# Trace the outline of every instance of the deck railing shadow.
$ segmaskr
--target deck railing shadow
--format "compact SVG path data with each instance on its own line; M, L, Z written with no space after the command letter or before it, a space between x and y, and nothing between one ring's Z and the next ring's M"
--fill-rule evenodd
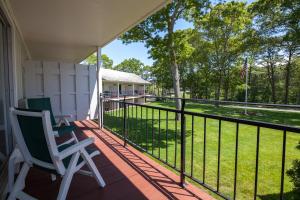
M90 129L101 141L109 147L121 158L129 165L134 169L150 183L167 197L170 199L181 199L177 196L187 196L192 197L198 199L202 199L191 191L185 188L183 189L179 184L179 180L178 182L169 177L169 176L159 169L140 156L134 152L129 148L123 146L123 142L119 141L111 136L103 132L99 133L99 130L94 130L99 128L91 121L87 122L80 122L86 125L86 127L91 127L92 124L95 128L94 129ZM177 190L171 192L166 188L172 188Z

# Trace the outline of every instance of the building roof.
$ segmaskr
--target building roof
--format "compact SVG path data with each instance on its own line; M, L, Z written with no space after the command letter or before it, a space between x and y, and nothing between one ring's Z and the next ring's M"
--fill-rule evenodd
M139 76L133 73L129 73L120 71L114 70L109 69L101 68L102 78L102 80L113 82L128 83L145 84L151 84L150 82L145 80Z
M28 0L24 1L16 0L5 1L14 15L14 21L24 43L29 58L36 60L51 60L69 62L79 62L97 50L97 47L103 47L110 42L151 15L165 6L171 0L91 0L87 1L77 0Z

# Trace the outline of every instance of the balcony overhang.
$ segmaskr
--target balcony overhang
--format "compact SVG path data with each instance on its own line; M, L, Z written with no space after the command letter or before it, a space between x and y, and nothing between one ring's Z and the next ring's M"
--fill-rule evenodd
M15 18L15 22L23 39L29 54L32 59L43 60L57 60L69 62L79 62L96 50L97 46L102 47L110 42L166 5L171 0L91 0L87 1L83 0L28 0L24 1L16 0L10 0L9 3L10 8Z

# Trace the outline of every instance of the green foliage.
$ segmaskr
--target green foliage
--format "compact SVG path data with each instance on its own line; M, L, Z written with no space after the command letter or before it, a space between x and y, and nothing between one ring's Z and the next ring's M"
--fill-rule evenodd
M102 62L102 66L107 69L112 69L113 65L113 60L109 58L106 54L102 54L101 57ZM89 57L86 58L85 62L88 64L96 64L97 62L97 57L96 53L91 54Z
M294 160L293 165L291 169L287 171L287 175L291 178L291 180L294 184L295 189L300 195L300 160Z
M248 58L249 79L248 84L248 99L253 102L293 103L300 104L300 88L299 35L299 1L283 0L259 0L249 4L236 1L213 4L205 4L197 15L182 15L181 17L194 23L194 29L179 30L171 32L168 31L168 23L164 22L168 13L175 9L165 10L150 18L130 32L123 36L123 42L144 41L149 48L149 53L155 61L152 70L152 74L157 85L165 90L174 87L174 77L172 69L175 63L171 60L175 57L179 75L181 90L192 92L190 97L199 98L208 98L245 101L245 79L240 76L244 63L244 57ZM170 49L174 51L175 56L170 55ZM179 2L175 1L170 8ZM194 13L191 8L188 13ZM168 42L172 39L172 45Z
M117 70L125 72L133 73L139 75L143 76L144 65L140 60L133 58L128 58L130 59L126 59L119 64L114 67L115 70Z
M155 14L151 16L141 23L129 31L122 35L121 39L125 44L140 41L145 42L145 46L149 48L150 57L156 61L156 68L161 67L166 69L155 70L156 72L167 71L171 72L172 76L173 87L176 97L180 97L179 67L180 63L190 55L192 49L187 42L186 32L174 31L175 24L179 19L183 19L191 21L200 17L203 13L208 4L208 0L173 0L172 2ZM180 103L178 100L177 104L177 108L180 109Z

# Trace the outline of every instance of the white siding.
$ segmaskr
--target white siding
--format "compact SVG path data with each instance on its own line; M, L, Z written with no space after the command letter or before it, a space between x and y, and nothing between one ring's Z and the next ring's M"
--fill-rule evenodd
M25 77L25 98L44 97L50 97L53 111L55 115L64 114L73 114L73 120L92 119L97 118L97 93L96 66L92 65L86 65L66 63L39 61L26 61L24 65Z

